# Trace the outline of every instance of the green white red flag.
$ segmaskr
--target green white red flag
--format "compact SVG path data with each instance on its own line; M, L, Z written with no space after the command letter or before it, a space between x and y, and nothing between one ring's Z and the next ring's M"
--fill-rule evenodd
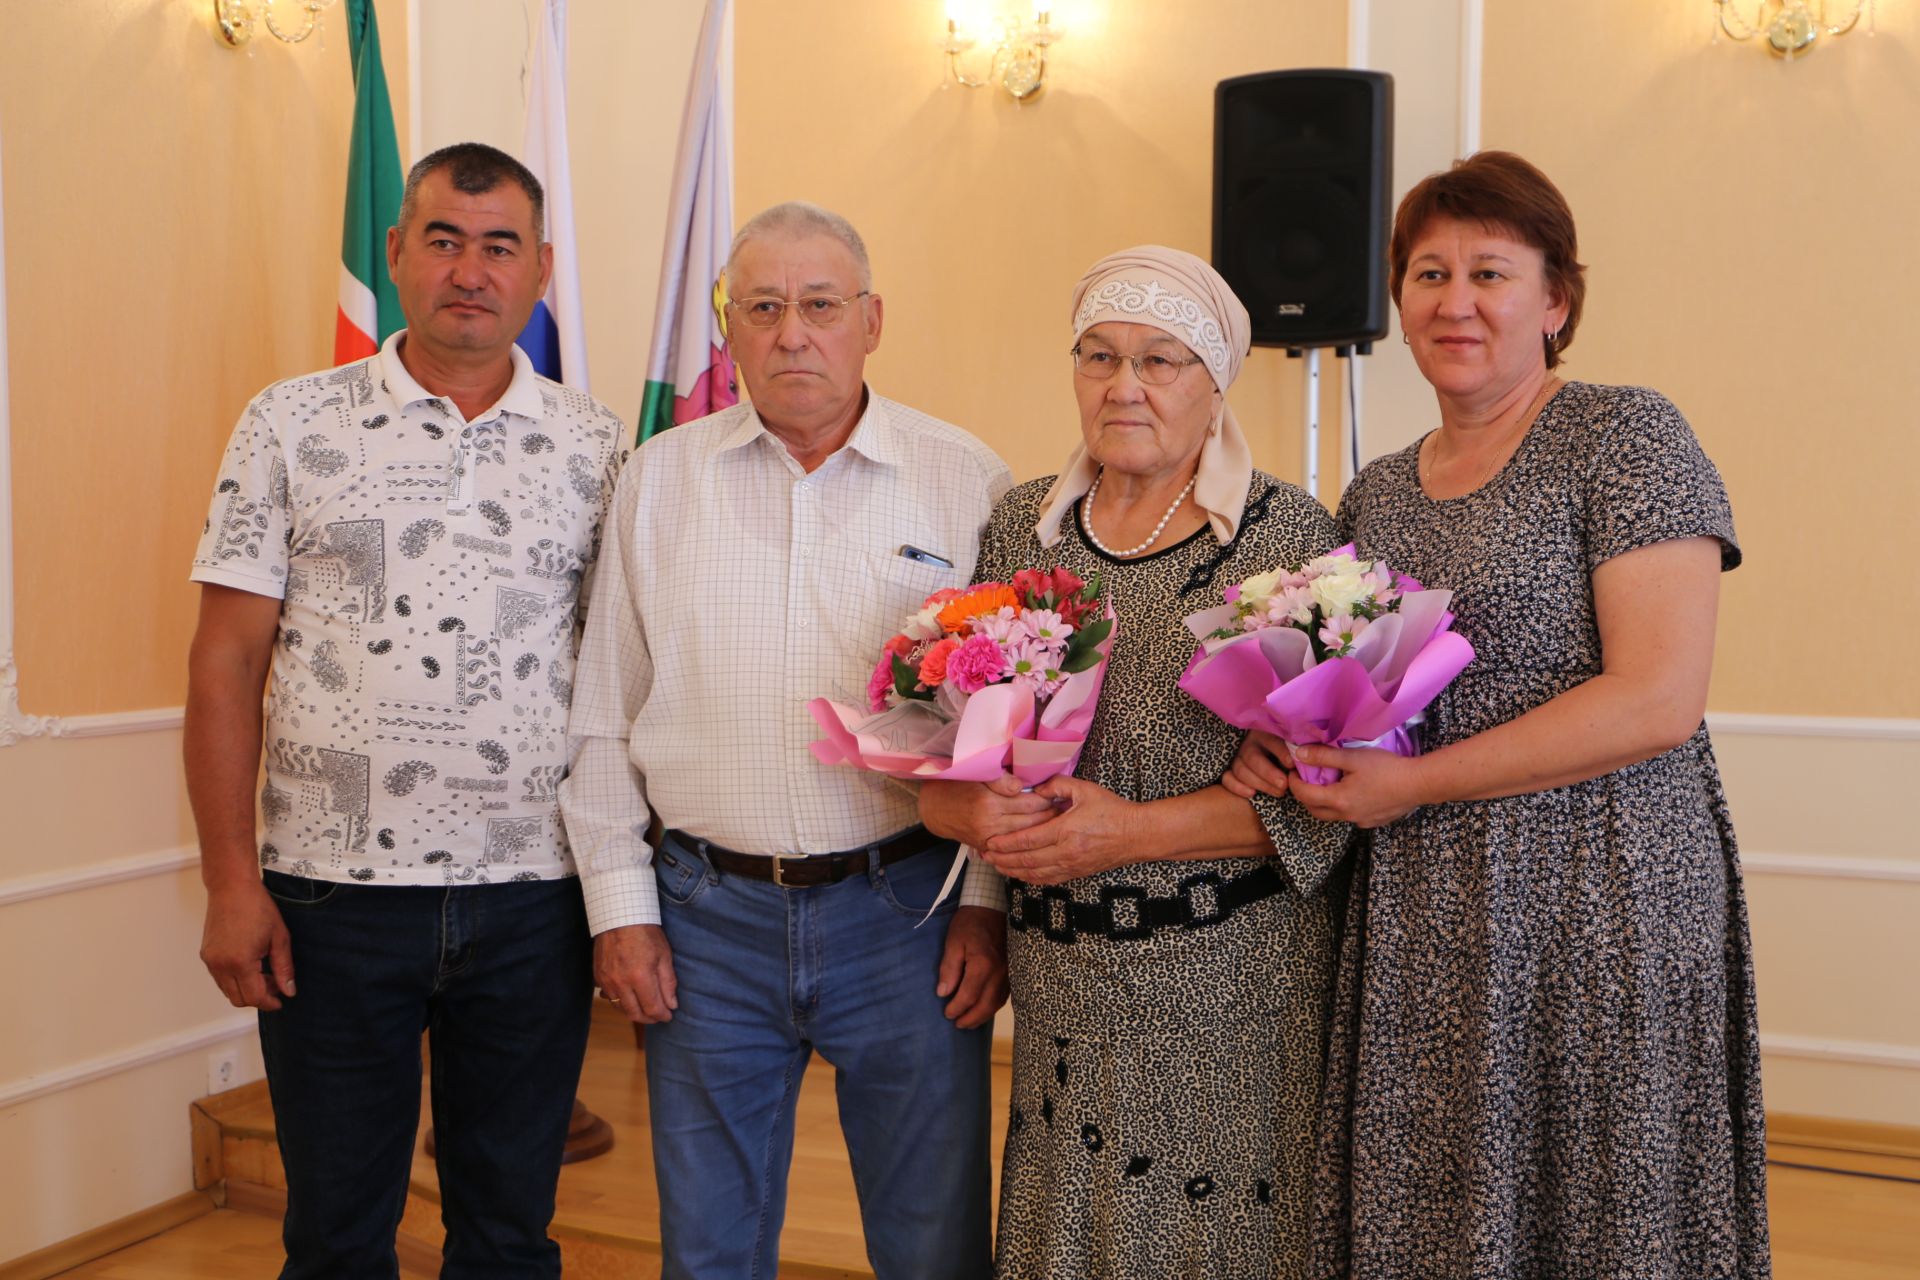
M731 96L730 56L724 37L727 0L707 0L684 112L661 268L653 341L638 434L642 442L661 431L735 404L738 397L722 319L725 298L724 267L732 233Z
M334 357L336 363L345 363L375 353L385 338L404 326L397 293L387 273L385 257L386 232L397 221L403 187L403 175L372 0L347 0L349 43L355 90L343 229Z

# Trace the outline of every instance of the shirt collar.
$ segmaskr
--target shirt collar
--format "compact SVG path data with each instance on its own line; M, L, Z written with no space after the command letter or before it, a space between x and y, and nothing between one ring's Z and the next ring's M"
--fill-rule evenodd
M514 373L509 385L496 404L480 416L482 421L504 411L532 420L545 417L544 402L531 361L516 343L508 350ZM457 415L459 411L450 397L437 395L425 389L408 371L399 354L399 346L406 332L403 328L388 337L377 355L381 376L394 400L402 408L423 401L440 402Z
M865 410L843 448L852 450L873 461L886 465L896 465L902 461L903 451L899 438L900 428L889 413L886 402L867 387L865 391L867 401ZM777 446L783 447L750 404L737 426L718 443L722 452L741 447L764 435Z

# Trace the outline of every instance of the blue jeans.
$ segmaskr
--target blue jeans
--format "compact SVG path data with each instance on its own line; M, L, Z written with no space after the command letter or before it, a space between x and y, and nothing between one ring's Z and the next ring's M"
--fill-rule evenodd
M972 1280L990 1275L989 1148L991 1027L960 1032L945 1018L934 990L951 902L921 929L913 928L937 893L952 854L947 845L829 886L793 890L715 871L701 853L669 837L655 855L664 923L677 974L679 1007L670 1021L647 1030L646 1052L653 1148L660 1189L665 1280L771 1280L776 1270L800 1079L815 1051L835 1067L840 1122L849 1148L869 1259L879 1280Z
M421 1034L430 1034L433 1119L445 1233L444 1280L560 1275L559 1247L547 1238L563 1146L584 1054L591 1000L591 948L579 885L573 880L442 887L373 886L304 879L267 871L264 877L291 935L297 995L258 1020L288 1190L283 1280L336 1277L360 1280L398 1275L394 1238L403 1210L420 1110Z

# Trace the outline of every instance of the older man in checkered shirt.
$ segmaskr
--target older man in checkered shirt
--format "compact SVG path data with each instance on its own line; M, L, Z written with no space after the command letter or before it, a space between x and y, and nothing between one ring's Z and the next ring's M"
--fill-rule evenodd
M1006 995L1004 888L989 867L970 865L959 900L916 928L938 895L956 846L920 828L912 791L872 773L819 766L806 749L816 733L804 705L818 695L859 703L881 645L932 591L970 582L979 531L1011 480L1006 465L970 434L870 392L863 365L880 340L883 312L860 237L844 219L811 205L781 204L758 215L741 230L728 261L730 341L752 401L664 433L636 451L617 486L588 620L570 725L572 773L561 798L585 893L602 995L649 1028L646 1053L667 1277L769 1277L776 1268L799 1080L815 1052L833 1064L871 1262L880 1280L986 1276L989 1271L989 1022Z

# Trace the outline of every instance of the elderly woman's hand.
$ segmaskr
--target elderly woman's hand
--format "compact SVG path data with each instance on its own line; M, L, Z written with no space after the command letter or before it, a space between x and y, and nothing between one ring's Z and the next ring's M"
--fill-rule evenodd
M1097 784L1063 774L1037 786L1034 794L1067 805L1060 815L1020 831L995 837L979 849L982 857L1004 875L1030 884L1051 885L1097 873L1131 861L1142 847L1142 805L1123 798Z
M929 781L920 784L919 805L922 824L935 835L956 840L980 850L994 837L1021 830L1045 819L1054 812L1054 804L1043 795L1024 791L1019 780L1007 773L988 783Z
M1276 736L1256 730L1248 733L1221 783L1230 793L1250 801L1257 793L1278 797L1287 794L1292 784L1293 758L1285 742Z
M1331 784L1317 786L1296 775L1291 782L1292 793L1314 818L1352 823L1361 828L1377 828L1402 818L1427 801L1420 792L1419 760L1372 748L1340 748L1304 744L1293 751L1297 764L1341 770L1342 776Z

